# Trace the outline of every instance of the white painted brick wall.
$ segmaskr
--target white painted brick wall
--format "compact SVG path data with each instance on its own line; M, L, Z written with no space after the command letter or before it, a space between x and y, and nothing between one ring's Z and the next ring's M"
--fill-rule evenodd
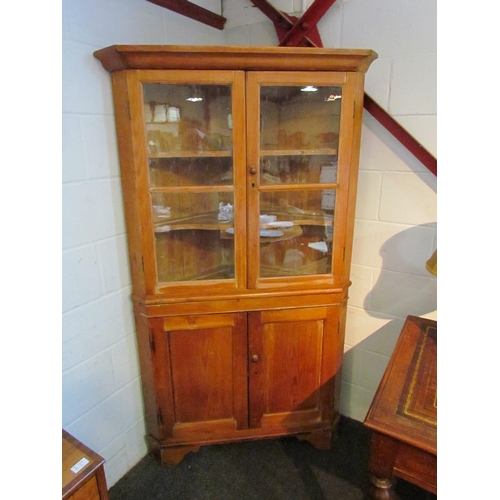
M353 253L352 282L348 312L341 406L342 413L358 420L363 421L407 314L436 318L437 300L437 280L426 272L425 263L436 247L437 219L436 197L437 187L436 178L372 117L365 111L363 121L359 184ZM436 87L436 4L434 0L415 2L408 0L344 0L340 2L342 20L340 46L373 48L379 55L366 74L366 92L391 114L419 141L436 156ZM335 14L329 11L322 22Z
M130 296L131 285L128 261L110 78L93 54L95 50L113 44L181 44L224 45L224 33L142 0L63 0L63 148L62 225L63 232L62 285L63 306L62 329L62 426L106 459L105 469L108 485L112 485L146 454L144 414L137 349ZM207 0L199 4L216 12L221 3L217 0Z
M110 487L146 453L145 430L136 343L130 300L130 284L109 75L92 55L94 50L114 44L278 45L272 23L247 0L223 1L222 6L229 23L223 32L158 7L144 0L63 0L63 197L63 289L62 406L64 427L106 459L105 470ZM435 178L366 112L363 126L358 204L346 339L341 408L343 414L362 421L407 314L434 315L436 280L427 274L423 265L436 246ZM436 151L435 63L436 43L435 0L337 0L318 25L325 47L374 48L380 55L367 73L367 92L383 107L390 110L432 153ZM275 0L274 5L299 16L304 2L295 0ZM196 3L219 13L221 3L216 0L200 0Z

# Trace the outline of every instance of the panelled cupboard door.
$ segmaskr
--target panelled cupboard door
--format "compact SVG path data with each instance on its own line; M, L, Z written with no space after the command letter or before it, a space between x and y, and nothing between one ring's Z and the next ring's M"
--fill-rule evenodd
M343 342L338 328L339 314L339 306L329 306L286 310L249 312L249 389L250 427L267 429L271 432L291 432L299 430L312 430L327 426L331 423L334 416L334 398L336 378L340 376Z
M167 317L155 322L153 355L160 405L161 434L163 439L179 441L193 441L210 437L226 435L238 429L248 428L247 391L247 350L246 313L228 313L224 314L198 315Z
M345 248L345 226L347 217L351 164L351 150L357 146L352 134L356 84L352 75L345 72L248 72L246 76L247 87L248 231L249 288L262 288L285 287L289 290L318 286L342 285Z

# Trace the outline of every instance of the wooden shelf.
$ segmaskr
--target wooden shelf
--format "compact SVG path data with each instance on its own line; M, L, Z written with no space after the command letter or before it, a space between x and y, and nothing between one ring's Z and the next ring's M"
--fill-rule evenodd
M222 265L203 272L197 275L187 275L182 278L177 280L179 282L191 282L195 281L218 280L227 280L234 279L234 269L230 266L226 265ZM170 285L176 281L170 281L168 282L159 282L159 286L165 286Z
M276 242L288 240L298 236L302 235L302 229L299 225L295 225L287 228L272 228L283 232L283 235L273 237L261 236L260 239L260 244L263 245ZM261 225L261 228L264 228L264 225Z
M158 233L182 230L190 230L194 229L203 230L224 230L232 227L232 223L228 222L219 221L217 217L218 213L209 213L178 219L166 219L160 222L155 222L155 232ZM158 231L158 227L170 226L170 231Z
M292 276L306 276L312 274L319 274L323 273L327 274L328 256L314 261L311 261L306 264L296 268L286 269L282 267L278 269L274 267L266 265L261 266L261 273L262 277Z
M149 158L184 158L217 157L232 157L232 151L223 150L217 151L193 150L191 151L175 151L152 153L149 154ZM260 150L260 157L288 156L336 156L338 152L336 148L324 148L320 149L315 149L277 150Z
M164 158L204 158L227 157L232 157L232 151L202 151L194 150L192 151L178 151L166 152L150 153L148 158L155 158L153 159Z
M333 224L333 219L320 216L306 215L301 216L296 216L288 217L288 220L291 220L295 225L304 226L320 226L331 227Z
M185 230L216 230L225 231L234 225L230 222L219 221L217 217L217 213L209 213L178 219L166 219L162 221L155 222L155 233ZM294 231L293 237L301 234L302 230L300 226L320 226L331 227L333 224L333 219L312 215L291 216L288 214L284 214L277 221L288 221L293 222L294 226L281 228L271 224L260 224L261 229L272 229L283 230L285 234L289 234ZM158 230L159 227L169 226L169 231L164 231ZM264 238L267 240L276 240L276 238Z
M260 157L283 156L332 156L330 155L337 156L337 148L322 148L320 149L303 149L289 150L290 149L283 150L260 150Z

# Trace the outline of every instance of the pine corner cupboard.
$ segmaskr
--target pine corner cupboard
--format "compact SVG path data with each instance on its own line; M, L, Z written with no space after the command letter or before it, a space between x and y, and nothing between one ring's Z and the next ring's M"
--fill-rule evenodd
M339 420L339 395L354 219L365 73L376 54L370 50L271 47L141 46L113 46L94 52L107 71L111 72L136 324L149 445L164 464L177 464L185 454L207 444L293 435L323 449L329 448Z

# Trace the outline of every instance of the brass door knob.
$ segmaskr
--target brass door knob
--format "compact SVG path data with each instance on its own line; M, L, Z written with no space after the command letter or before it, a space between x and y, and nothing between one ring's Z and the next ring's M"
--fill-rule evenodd
M257 173L257 169L255 167L251 167L249 170L249 172L251 175L255 175Z
M259 360L259 356L257 354L253 354L251 358L252 362L258 362Z

